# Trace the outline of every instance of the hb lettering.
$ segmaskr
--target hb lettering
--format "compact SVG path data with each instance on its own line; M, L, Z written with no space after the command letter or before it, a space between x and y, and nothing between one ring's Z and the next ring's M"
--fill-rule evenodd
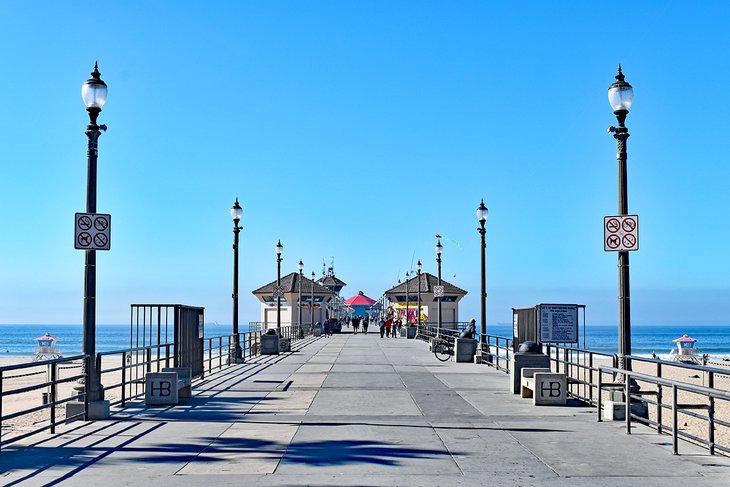
M547 394L547 397L561 397L561 382L551 382L547 383L542 381L540 393L544 398Z
M153 383L151 387L152 389L152 395L155 396L166 397L171 395L171 382L167 381L161 381L157 383Z

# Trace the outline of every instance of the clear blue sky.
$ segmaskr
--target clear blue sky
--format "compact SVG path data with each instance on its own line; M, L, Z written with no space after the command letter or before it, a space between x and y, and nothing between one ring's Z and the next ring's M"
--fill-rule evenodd
M0 2L0 42L4 47L0 94L0 181L0 323L81 323L83 290L83 252L73 249L73 215L85 209L87 116L79 92L96 59L110 92L99 120L110 128L100 139L98 210L113 214L112 251L98 253L98 323L128 323L130 303L170 302L206 306L206 321L231 322L232 225L228 211L237 195L244 207L241 272L242 320L258 320L258 303L249 292L275 278L275 241L284 243L284 273L294 271L301 257L308 273L333 256L347 298L360 290L376 299L420 257L426 270L435 274L434 233L445 234L443 277L470 292L462 305L462 319L478 315L479 253L475 211L482 197L489 208L488 235L489 323L511 322L511 308L546 302L574 302L588 304L588 323L616 323L617 255L603 252L602 216L617 213L615 142L605 129L616 122L605 95L620 62L636 93L629 119L629 207L640 216L640 251L631 254L632 313L634 324L728 324L726 309L730 296L728 246L730 69L727 2L636 2L624 5L590 2L402 2L392 1L134 2L89 4L80 2Z

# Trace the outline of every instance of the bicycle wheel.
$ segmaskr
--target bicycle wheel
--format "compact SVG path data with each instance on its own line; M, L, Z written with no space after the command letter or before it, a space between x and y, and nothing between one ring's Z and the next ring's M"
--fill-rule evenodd
M452 354L450 346L446 342L441 341L433 345L433 350L435 355L437 359L444 362L449 360Z

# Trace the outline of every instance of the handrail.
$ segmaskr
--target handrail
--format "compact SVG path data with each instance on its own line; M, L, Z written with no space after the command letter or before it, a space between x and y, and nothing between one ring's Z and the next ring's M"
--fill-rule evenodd
M717 449L725 453L730 453L730 446L715 444L715 432L717 425L730 429L730 422L715 417L715 400L730 401L730 392L710 387L691 384L677 380L627 370L616 367L601 366L600 370L624 377L622 385L625 397L625 409L626 433L631 435L631 423L632 419L656 429L661 434L666 427L671 430L673 454L679 454L678 438L682 437L709 449L709 453L713 455ZM657 422L631 413L631 403L641 401L655 406L658 412L664 409L672 409L672 421L671 426L663 423L661 416L657 414ZM685 431L681 431L679 427L679 413L707 422L707 438L702 438ZM679 390L707 398L708 404L686 403L679 402L678 394ZM637 380L658 386L658 391L638 392L632 392L632 383ZM671 405L664 404L662 390L664 386L672 389ZM615 387L616 384L602 384L599 377L599 391L606 387ZM696 409L707 409L707 416L692 412ZM646 394L656 395L657 400L651 400L644 398ZM598 421L602 421L601 408L598 408Z
M674 361L630 355L626 355L625 358L632 361L658 364L687 369L704 372L712 372L717 374L730 376L730 369L713 367Z
M70 357L8 365L0 367L0 430L2 430L3 422L47 409L49 410L49 423L9 438L6 430L0 438L0 448L5 445L49 429L54 434L57 425L63 422L86 417L86 406L81 413L65 417L57 422L56 413L57 406L75 400L86 401L85 391L77 394L72 393L69 397L58 399L58 385L87 378L86 369L82 369L81 373L68 377L58 378L59 364L89 359L88 355L83 354ZM8 390L3 381L19 377L4 377L5 372L47 366L48 379L40 383ZM48 391L43 404L8 413L2 408L5 397L32 392L37 390L43 390Z
M47 365L60 362L67 362L77 360L82 360L88 357L88 355L77 355L70 357L64 357L56 359L52 359L41 361L20 363L0 366L0 372L40 366L43 365Z
M97 356L103 356L134 352L157 348L168 347L166 346L174 347L174 343L165 343L161 344L158 344L141 347L122 349L111 351L97 352Z

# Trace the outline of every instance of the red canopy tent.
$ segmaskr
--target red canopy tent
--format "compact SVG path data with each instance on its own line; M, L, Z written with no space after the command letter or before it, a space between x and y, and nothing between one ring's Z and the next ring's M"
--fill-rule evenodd
M359 291L357 295L350 298L345 301L346 304L350 306L371 306L377 302L371 298L367 297L362 291Z

